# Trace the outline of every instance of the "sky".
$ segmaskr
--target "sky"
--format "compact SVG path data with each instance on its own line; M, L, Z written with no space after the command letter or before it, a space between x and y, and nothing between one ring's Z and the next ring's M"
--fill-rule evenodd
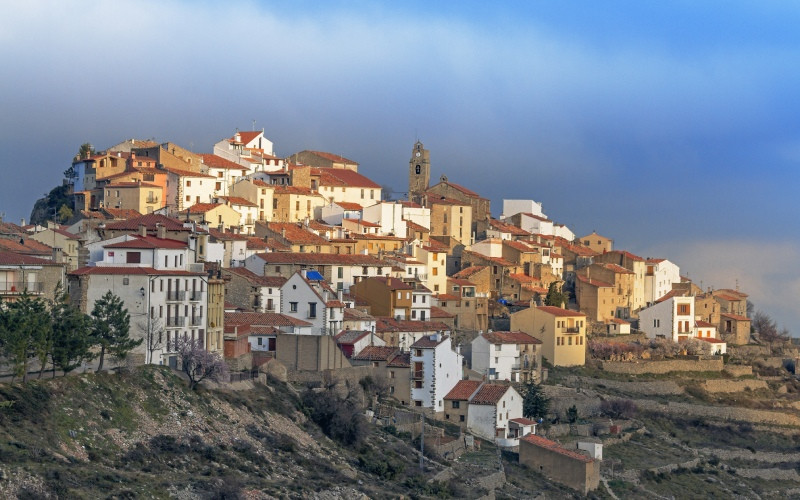
M306 149L334 152L359 162L361 173L399 192L405 192L412 145L419 138L431 152L432 182L442 175L491 199L494 215L500 215L503 198L539 200L549 217L583 235L595 230L614 239L616 247L647 257L668 258L703 287L740 288L761 309L800 337L800 234L797 230L800 147L800 4L787 1L422 2L198 1L24 1L0 5L0 175L0 211L12 222L28 216L35 200L58 184L82 142L103 149L129 138L170 141L200 153L211 152L213 144L239 130L263 129L281 157Z

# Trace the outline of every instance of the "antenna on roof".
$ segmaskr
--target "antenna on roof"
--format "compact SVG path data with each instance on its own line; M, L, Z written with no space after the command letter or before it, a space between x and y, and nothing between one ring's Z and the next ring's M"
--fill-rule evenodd
M253 118L252 123L253 124L252 127L253 127L252 130L255 131L256 129L256 120L254 119Z

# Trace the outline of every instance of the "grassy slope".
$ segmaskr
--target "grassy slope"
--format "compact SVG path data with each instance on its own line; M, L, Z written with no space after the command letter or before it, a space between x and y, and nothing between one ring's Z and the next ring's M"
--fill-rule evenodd
M18 496L22 498L123 498L183 496L187 498L236 498L245 491L260 496L298 498L327 489L335 497L352 497L358 490L372 497L410 496L451 493L447 485L431 484L414 469L416 458L408 444L384 432L373 430L365 445L356 450L342 448L322 435L318 428L305 419L298 396L281 382L242 391L187 391L183 382L165 368L142 367L127 375L84 375L30 383L24 387L0 386L0 497Z

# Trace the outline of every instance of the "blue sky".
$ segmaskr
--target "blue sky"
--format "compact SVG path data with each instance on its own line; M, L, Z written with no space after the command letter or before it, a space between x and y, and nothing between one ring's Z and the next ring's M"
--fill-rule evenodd
M0 22L1 101L0 126L0 210L12 221L28 216L34 200L55 185L81 143L88 141L101 149L131 137L171 141L202 153L235 129L263 128L281 156L305 149L329 150L360 161L364 174L404 192L410 148L417 136L431 150L434 180L442 174L491 198L497 215L503 198L532 198L544 203L546 214L582 234L595 230L615 238L617 246L645 256L670 258L705 286L734 287L737 281L757 305L800 334L800 313L794 302L800 297L800 237L797 232L800 143L800 65L800 6L793 2L639 2L327 2L119 1L45 2L32 0L4 6Z

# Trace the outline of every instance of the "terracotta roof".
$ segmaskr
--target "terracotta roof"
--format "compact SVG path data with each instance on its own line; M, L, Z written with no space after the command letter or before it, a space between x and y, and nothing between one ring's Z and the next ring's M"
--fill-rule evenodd
M607 253L619 254L631 260L636 261L644 261L645 259L641 257L624 250L612 250Z
M447 312L441 308L436 306L430 306L430 319L447 319L454 318L456 315Z
M510 388L510 386L497 384L484 383L470 401L470 404L483 405L493 405L497 404Z
M267 224L267 228L275 234L280 235L292 244L328 245L329 241L309 230L303 226L296 223L283 223L271 222Z
M447 339L450 338L446 335L439 335L439 340L433 340L432 335L428 335L422 337L410 346L412 348L435 348Z
M739 296L726 293L716 293L718 294L713 294L714 297L722 299L728 301L739 301L744 300L744 298Z
M606 282L588 278L584 276L579 274L577 278L580 282L585 283L592 286L603 288L613 288L613 284L611 284Z
M532 283L539 284L540 280L536 278L524 274L518 273L509 274L509 278L513 280L517 281L521 283Z
M133 209L113 208L108 207L104 207L101 211L106 213L114 219L126 219L143 216L137 211Z
M236 163L216 155L210 154L201 154L202 159L203 163L211 168L222 169L239 170L244 171L248 170L247 167L242 166Z
M524 212L520 214L543 222L552 222L551 220L545 217L537 215L528 212Z
M412 221L406 219L402 219L405 221L407 229L410 229L416 231L427 232L431 231L427 228Z
M711 343L722 344L726 343L726 341L720 339L708 337L696 337L700 340Z
M343 222L348 222L357 224L366 227L381 227L381 225L360 219L353 219L345 218L344 217Z
M133 239L103 246L106 248L122 248L145 249L153 249L157 248L172 249L184 249L188 248L187 242L171 239L163 239L152 236L131 235Z
M274 195L276 196L280 195L291 194L311 196L322 196L319 193L308 188L296 186L275 185L274 190Z
M333 203L337 205L345 210L350 211L360 211L364 208L363 207L357 203L339 201Z
M527 426L531 425L535 425L538 423L534 421L526 418L513 418L515 419L510 419L510 422L514 422L518 424Z
M581 462L588 463L594 462L594 459L587 456L576 451L569 450L562 447L557 443L537 435L530 434L522 438L522 441L526 441L536 446L568 457Z
M446 293L441 293L436 296L437 300L442 301L460 301L461 297L457 295Z
M374 317L367 313L359 309L353 308L346 308L344 311L344 321L374 321Z
M154 188L163 189L163 187L155 184L144 182L117 182L115 183L107 184L106 187L109 188Z
M363 175L348 169L328 168L318 168L312 167L311 174L320 177L319 182L320 186L351 187L362 188L381 189L381 186Z
M481 381L467 380L459 380L456 384L443 398L445 400L458 400L467 401L478 389L482 383Z
M51 256L53 249L46 245L30 238L26 236L16 235L12 235L9 237L0 237L0 251L8 251L27 255L42 256Z
M358 165L358 163L336 154L325 152L319 151L315 151L307 150L306 153L311 153L315 155L330 161L337 163L343 163L347 164Z
M408 201L399 201L399 202L403 207L412 208L423 208L421 205L414 202Z
M217 177L197 171L186 170L169 167L165 166L164 170L172 174L176 175L180 177L208 178L217 178Z
M227 200L230 205L238 205L245 206L256 207L258 205L244 198L232 196L216 196L215 198L223 200Z
M459 278L468 278L473 275L487 268L487 266L472 266L465 268L458 272L453 275L454 277Z
M373 276L361 281L376 281L385 285L391 290L411 290L413 287L399 278L388 278L384 276Z
M356 254L334 254L312 253L288 252L272 252L268 253L260 253L256 255L269 264L295 264L318 265L339 265L387 267L389 264L372 256Z
M64 229L56 227L52 227L50 228L46 228L45 231L48 230L52 231L63 236L68 239L75 240L79 240L80 238L75 234L71 233L68 231Z
M240 312L230 313L226 311L224 319L225 324L242 324L262 326L300 326L304 327L313 325L311 323L282 314L274 313Z
M288 278L275 276L273 277L262 276L255 273L244 267L230 267L228 268L223 268L222 273L226 273L234 274L241 277L258 286L266 287L281 288Z
M743 298L747 298L749 296L748 295L744 293L737 290L729 289L720 289L715 291L716 292L721 292L732 295L736 296L737 295Z
M552 315L562 317L585 317L585 314L577 311L568 310L553 306L540 306L535 309L546 312Z
M503 240L502 243L503 245L524 253L538 253L538 249L531 246L522 241L518 240Z
M660 303L674 297L683 297L686 292L685 292L681 290L674 289L669 292L665 294L661 297L656 300L656 303Z
M46 265L60 265L62 264L57 264L52 261L31 256L15 253L14 252L0 251L0 265L11 265L15 266L20 265L33 265L37 266Z
M429 194L428 202L431 206L436 205L448 205L465 206L469 206L469 202L467 202L443 196Z
M705 321L700 320L696 320L696 326L699 327L704 328L715 327L717 326L713 324Z
M495 219L489 219L490 226L502 232L508 233L514 236L529 236L530 233L512 224L502 221Z
M386 361L392 358L392 357L397 351L397 347L383 346L367 346L351 359L356 360Z
M148 275L189 276L205 276L205 272L194 272L178 270L159 270L149 267L132 266L128 267L120 266L95 266L91 267L85 267L77 269L69 273L71 275L81 276L82 275Z
M667 259L659 258L649 258L645 261L649 264L657 264L665 261Z
M615 264L607 263L603 263L602 266L607 269L617 274L634 274L633 272L621 266Z
M623 325L625 324L629 324L631 323L627 321L619 318L611 318L609 321L609 322Z
M134 231L138 229L139 225L145 225L148 230L156 230L156 224L161 224L169 231L191 231L192 227L184 227L183 222L173 218L158 214L147 214L137 217L130 218L122 221L113 222L106 225L106 230Z
M497 331L484 333L482 335L490 344L542 344L541 341L524 332L518 331Z
M334 336L335 341L339 344L352 344L365 337L371 334L372 332L364 330L343 330L338 334Z
M442 331L449 331L450 327L446 324L438 321L426 321L404 320L399 320L389 317L376 317L376 332L419 332Z
M443 181L430 188L432 189L440 184L444 184L449 186L457 190L470 197L475 198L485 199L480 196L479 194L464 187L460 185L447 181Z
M732 319L736 321L751 321L751 319L747 317L739 315L734 314L722 313L721 316L724 317Z
M221 203L196 203L187 209L189 213L206 213L218 207L224 205Z
M396 367L403 368L410 367L410 353L401 353L397 355L387 363L387 367Z

